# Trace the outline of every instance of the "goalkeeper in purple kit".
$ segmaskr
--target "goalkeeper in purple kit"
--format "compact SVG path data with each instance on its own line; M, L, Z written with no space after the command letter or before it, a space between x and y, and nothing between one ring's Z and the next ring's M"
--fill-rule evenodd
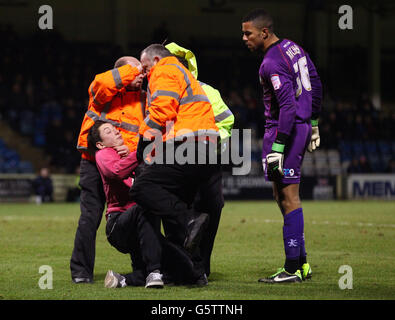
M322 90L321 82L314 65L305 51L298 45L288 39L280 39L273 33L273 19L268 13L261 9L256 9L245 16L242 21L243 40L250 50L262 52L264 56L259 72L259 77L263 90L263 99L266 122L263 142L262 159L266 179L273 182L273 193L284 218L283 235L285 254L285 265L271 276L257 280L261 282L270 283L298 282L311 277L311 268L306 259L303 212L299 195L299 188L301 173L301 166L306 149L311 152L319 147L320 141L318 126L318 118L321 110Z

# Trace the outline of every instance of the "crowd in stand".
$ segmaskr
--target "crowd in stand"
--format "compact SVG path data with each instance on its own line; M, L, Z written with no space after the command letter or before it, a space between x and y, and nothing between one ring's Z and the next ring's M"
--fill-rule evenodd
M3 51L0 57L0 117L19 133L30 138L33 145L44 150L51 156L51 166L54 172L74 173L80 161L80 154L75 148L81 122L87 106L88 88L95 74L107 70L113 63L114 58L121 55L119 48L103 44L87 44L69 43L54 32L45 37L41 35L28 38L21 38L9 27L0 25L0 36ZM392 128L395 128L395 112L390 110L376 110L364 94L356 102L333 98L325 91L323 111L320 121L321 149L339 149L343 142L360 141L386 142L391 145L391 157L386 157L380 171L394 172L394 162L395 148ZM209 79L203 79L220 90L224 100L235 115L235 129L251 128L257 147L253 154L253 161L260 162L260 149L259 142L264 133L264 121L259 91L256 84L240 82L239 86L228 88L225 79L220 83L210 83ZM369 167L369 149L365 148L361 153L349 152L347 160L351 163L348 172L378 171Z

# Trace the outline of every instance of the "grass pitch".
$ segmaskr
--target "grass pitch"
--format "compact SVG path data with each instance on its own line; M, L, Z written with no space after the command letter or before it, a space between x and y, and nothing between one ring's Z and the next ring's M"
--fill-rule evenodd
M0 204L0 299L11 300L79 300L83 299L134 300L203 300L207 299L222 300L272 300L276 299L333 300L395 299L395 202L372 201L348 202L335 201L331 202L303 202L305 223L306 248L313 273L312 279L299 284L268 285L256 282L258 278L270 275L283 265L284 259L282 236L282 218L274 201L240 202L228 201L224 208L212 258L212 272L208 286L201 288L181 287L166 287L162 290L129 287L120 289L104 289L104 278L108 268L123 273L130 272L130 258L112 248L106 240L103 219L97 235L95 274L94 284L72 284L70 276L69 263L79 216L79 204ZM53 289L40 289L39 280L44 274L38 273L41 265L49 265L53 271ZM342 265L350 266L352 270L352 289L340 289L339 281L344 274L338 272Z

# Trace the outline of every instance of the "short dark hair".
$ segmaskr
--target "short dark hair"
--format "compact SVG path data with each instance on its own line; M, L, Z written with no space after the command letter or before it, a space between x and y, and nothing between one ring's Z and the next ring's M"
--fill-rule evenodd
M164 45L160 44L152 44L147 47L141 52L141 56L144 53L149 56L151 57L158 56L162 58L170 56L174 56L173 55Z
M242 20L243 23L246 22L252 21L255 27L260 28L268 28L269 32L273 34L274 28L274 23L273 19L269 13L263 9L259 8L255 9L244 16Z
M100 141L101 141L101 139L99 129L102 125L106 123L106 121L101 120L97 120L90 129L88 133L87 141L88 143L88 149L93 152L95 152L99 149L96 147L96 143Z

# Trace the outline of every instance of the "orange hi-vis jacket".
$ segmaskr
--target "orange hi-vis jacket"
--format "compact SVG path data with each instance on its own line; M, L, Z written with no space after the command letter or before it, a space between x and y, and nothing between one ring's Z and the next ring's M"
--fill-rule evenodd
M172 139L180 140L184 137L218 137L218 129L215 123L215 117L209 99L194 76L180 63L176 57L171 56L163 58L154 66L151 69L148 75L147 102L147 115L140 127L139 134L149 139L156 135L159 130L162 134L162 141L168 141Z
M132 82L139 73L138 69L127 64L122 66L97 75L89 88L89 106L82 123L77 145L77 149L82 153L82 157L89 160L94 161L94 156L88 149L88 144L87 139L88 133L95 121L102 120L111 123L119 129L122 135L124 142L129 148L131 152L137 150L139 128L144 119L145 111L146 95L144 91L127 91L125 87Z

